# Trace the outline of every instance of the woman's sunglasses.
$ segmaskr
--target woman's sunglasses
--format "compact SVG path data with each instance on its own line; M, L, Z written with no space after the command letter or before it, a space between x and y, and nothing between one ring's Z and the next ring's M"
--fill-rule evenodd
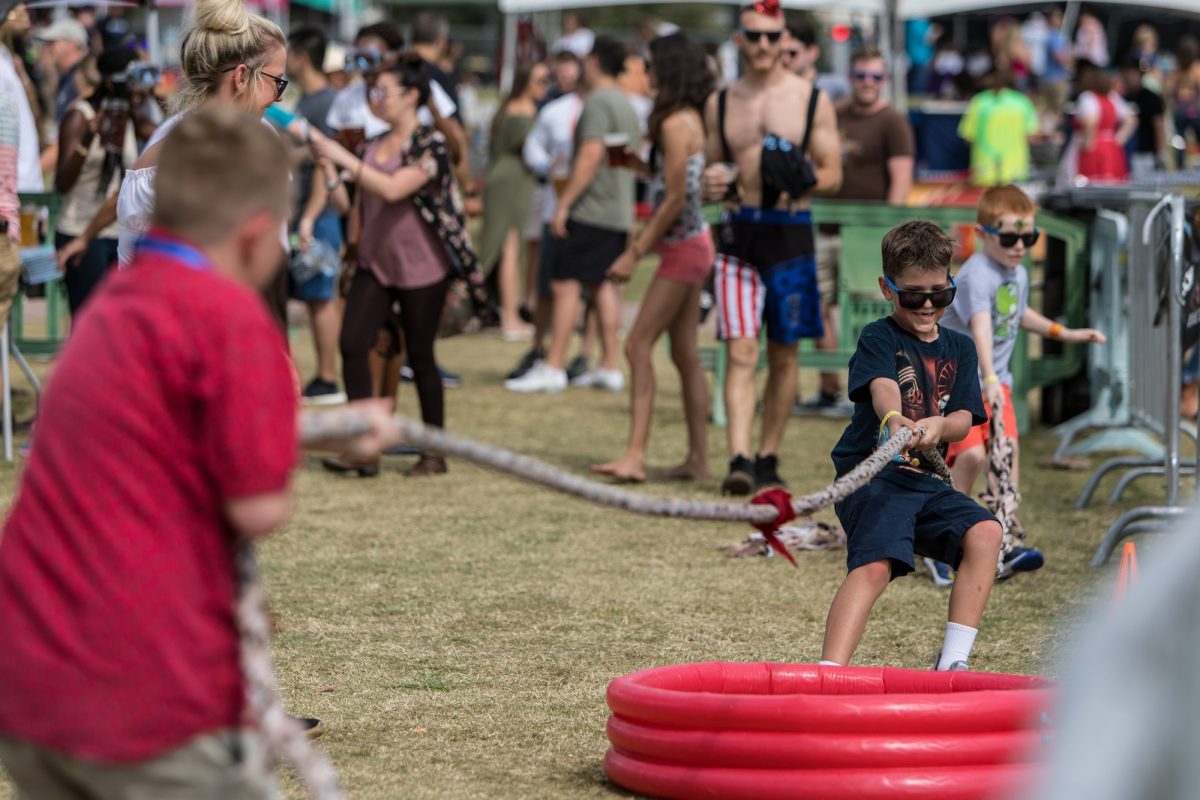
M956 294L956 285L952 276L948 276L950 283L950 287L930 292L924 292L904 290L899 289L891 279L885 275L885 280L887 284L896 295L902 307L909 310L918 310L923 308L927 301L935 308L945 308L953 302Z
M281 99L289 83L289 81L283 77L272 75L264 71L260 73L262 76L272 80L275 84L276 91L275 100L277 102ZM239 64L222 70L223 73L236 70L242 64Z
M1026 248L1030 248L1040 239L1040 231L1036 229L1026 233L1020 233L1009 231L1002 232L993 226L981 225L981 229L990 234L996 235L1001 246L1007 248L1014 247L1019 240L1024 244Z
M740 31L741 36L750 42L760 42L765 38L771 45L779 42L783 32L782 30L768 31L753 30L742 28Z

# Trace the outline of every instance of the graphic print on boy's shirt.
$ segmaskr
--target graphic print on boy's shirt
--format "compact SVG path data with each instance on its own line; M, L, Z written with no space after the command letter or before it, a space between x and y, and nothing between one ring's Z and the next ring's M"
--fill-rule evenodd
M848 395L855 404L854 416L831 454L838 476L845 474L876 448L881 419L873 405L870 383L877 378L895 381L899 388L901 415L915 422L930 416L948 415L960 410L971 411L973 425L987 422L977 372L977 362L974 344L970 337L939 326L937 339L931 342L921 341L889 317L871 323L864 328L849 366Z
M901 414L914 422L927 417L941 415L947 406L958 374L958 360L947 354L923 354L902 339L895 354L895 373L901 396ZM922 467L931 468L927 458L922 451L914 451L909 455L916 457ZM936 448L944 456L948 445L944 442Z
M992 320L993 336L998 339L1012 339L1016 337L1019 325L1021 298L1019 284L1014 280L1002 282L997 288L993 307Z

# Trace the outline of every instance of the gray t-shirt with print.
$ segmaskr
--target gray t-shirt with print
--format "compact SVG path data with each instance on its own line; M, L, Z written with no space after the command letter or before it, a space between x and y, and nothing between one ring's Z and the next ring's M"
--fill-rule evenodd
M941 320L941 324L952 330L971 335L970 320L976 313L987 312L990 316L993 333L993 365L995 373L1003 384L1012 387L1011 361L1022 316L1028 306L1029 284L1027 272L1023 264L1012 270L998 264L981 252L976 252L963 265L955 279L958 289L955 299Z

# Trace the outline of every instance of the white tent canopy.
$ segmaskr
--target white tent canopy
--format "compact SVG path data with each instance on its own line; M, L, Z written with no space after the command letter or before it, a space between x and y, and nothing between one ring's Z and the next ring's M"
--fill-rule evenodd
M820 11L853 11L883 14L893 7L895 16L901 19L923 18L962 13L1002 10L1007 7L1024 7L1035 8L1045 4L1037 2L1003 2L999 0L796 0L783 0L782 5L789 9ZM499 9L505 13L528 13L603 6L643 4L644 0L499 0ZM1142 10L1159 9L1200 15L1200 0L1146 0L1135 4L1125 0L1089 0L1089 4L1118 5ZM715 4L742 5L748 0L715 0ZM687 2L695 0L655 0L664 3Z
M499 9L505 13L525 13L555 11L593 7L604 7L620 5L642 5L646 0L499 0ZM822 11L864 11L879 14L884 8L884 0L782 0L782 5L786 9ZM748 4L749 0L715 0L714 5L741 5ZM695 0L655 0L656 3L670 3L695 2Z

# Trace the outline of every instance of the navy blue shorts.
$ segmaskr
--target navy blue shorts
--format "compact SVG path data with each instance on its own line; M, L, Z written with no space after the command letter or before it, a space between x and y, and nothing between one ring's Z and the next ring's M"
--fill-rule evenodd
M847 571L887 558L891 561L892 580L914 571L914 555L929 557L957 568L962 558L961 542L965 533L977 523L997 520L991 513L968 496L931 475L915 473L890 464L875 478L844 501L835 505L835 511L847 535Z

